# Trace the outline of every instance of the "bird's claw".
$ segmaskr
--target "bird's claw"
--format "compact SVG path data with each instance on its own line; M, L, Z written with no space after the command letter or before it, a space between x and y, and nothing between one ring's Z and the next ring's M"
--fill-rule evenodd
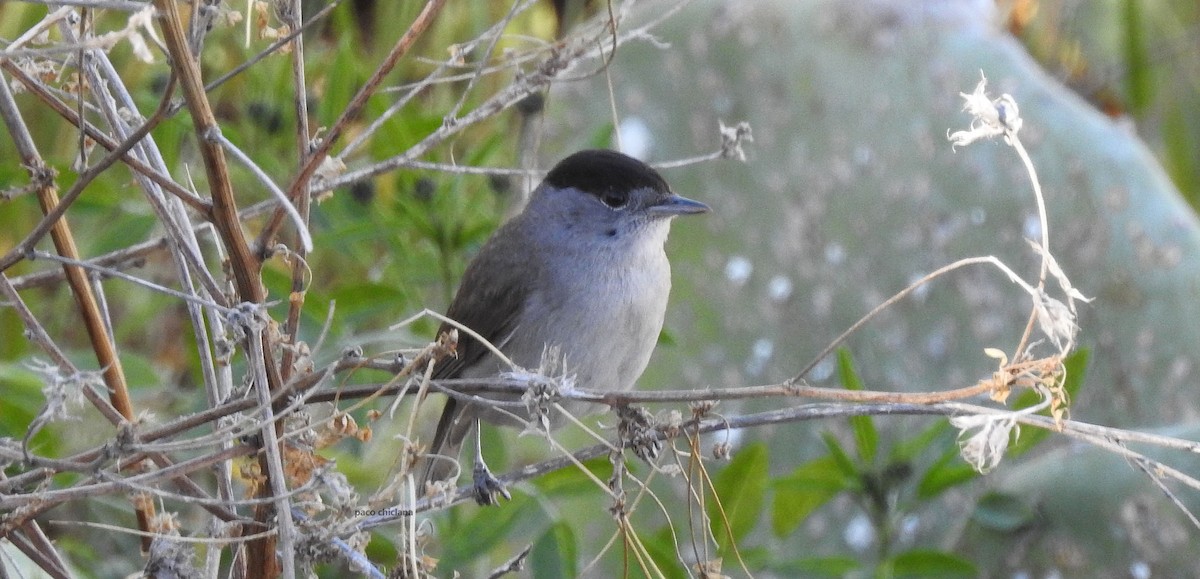
M477 461L473 470L473 481L474 497L477 503L482 506L490 506L498 503L501 496L506 500L511 500L511 496L504 483L492 475L485 462Z

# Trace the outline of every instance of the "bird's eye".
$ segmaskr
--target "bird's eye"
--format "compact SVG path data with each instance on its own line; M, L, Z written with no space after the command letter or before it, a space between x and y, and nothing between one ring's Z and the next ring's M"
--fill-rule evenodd
M601 195L601 201L607 206L613 209L618 209L625 206L627 202L627 197L618 193L613 192L609 192Z

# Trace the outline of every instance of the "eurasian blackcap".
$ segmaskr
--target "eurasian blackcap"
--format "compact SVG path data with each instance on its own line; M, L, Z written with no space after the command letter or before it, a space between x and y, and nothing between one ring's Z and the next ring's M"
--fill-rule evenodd
M676 195L654 169L634 158L609 150L583 150L560 161L532 193L524 210L496 231L469 265L446 315L481 335L522 368L540 368L545 361L574 377L577 387L605 391L628 391L644 371L661 331L671 285L670 266L664 250L672 217L710 211L705 204ZM464 440L481 417L490 422L516 424L512 417L486 408L483 402L448 398L426 461L422 482L443 481L452 471ZM456 356L442 359L432 372L435 379L493 377L508 369L478 341L460 332ZM507 494L483 465L477 444L475 476L476 499L484 504L492 502L496 493ZM453 328L443 324L438 335Z

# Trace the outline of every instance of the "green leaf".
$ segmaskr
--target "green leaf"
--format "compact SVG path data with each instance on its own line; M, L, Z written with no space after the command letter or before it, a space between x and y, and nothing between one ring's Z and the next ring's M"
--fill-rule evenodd
M889 462L913 462L921 454L931 446L935 440L949 429L949 421L940 420L934 422L920 433L913 437L901 441L893 445L889 455Z
M970 465L960 460L957 445L943 454L924 474L918 484L917 497L925 501L936 497L949 488L972 481L979 476L978 472Z
M1064 365L1066 373L1066 377L1064 383L1064 389L1070 398L1074 399L1082 388L1088 365L1090 358L1090 350L1086 348L1080 348L1069 355L1064 360Z
M568 496L593 496L598 492L605 492L598 489L595 481L577 468L573 467L553 471L534 480L534 484L546 495L559 497ZM601 480L608 480L611 476L613 468L608 456L601 456L582 463L588 470Z
M1126 0L1123 4L1124 17L1119 20L1124 26L1125 70L1130 107L1136 116L1144 113L1153 99L1155 84L1152 75L1154 67L1143 31L1142 15L1141 10L1143 0Z
M598 126L593 134L589 136L587 141L592 148L612 148L614 144L613 137L615 133L615 126L611 123L603 123Z
M850 423L855 437L857 452L859 457L865 465L873 463L877 451L879 435L871 417L866 415L850 417Z
M24 356L29 349L29 341L24 338L24 328L17 315L5 315L0 317L0 360L14 360ZM4 239L0 236L0 243L5 243ZM0 228L5 227L1 223Z
M37 374L28 368L18 364L0 363L0 382L3 386L4 395L0 402L0 436L21 440L30 424L40 411L45 402L45 396L42 391L43 383ZM53 456L52 452L58 452L62 441L61 434L55 430L63 426L65 422L58 422L40 433L30 442L35 452L47 454Z
M1159 125L1162 132L1164 164L1171 176L1172 180L1194 210L1200 210L1200 160L1194 152L1200 149L1200 130L1193 130L1196 125L1190 117L1191 111L1185 106L1178 103L1168 103L1163 118L1163 122Z
M767 446L762 443L756 443L742 449L716 477L713 482L716 499L708 503L708 510L713 528L712 532L723 550L729 547L731 541L737 543L755 527L762 510L769 477Z
M513 500L506 503L500 508L475 509L471 517L462 525L455 528L448 528L440 536L448 540L444 544L442 561L446 570L459 567L487 553L508 537L521 519L533 516L538 512L535 502L526 495L513 492Z
M573 529L566 523L561 522L553 524L535 543L530 558L532 576L536 579L554 579L577 576L577 542Z
M939 551L919 549L915 549L898 554L883 564L890 572L886 574L896 578L954 578L959 577L972 578L978 576L978 571L975 565L969 561L951 554Z
M861 475L859 468L855 465L853 461L840 445L831 433L825 432L821 434L823 440L830 452L831 457L840 472L848 478L855 479L859 479Z
M412 300L412 296L406 294L393 284L377 283L366 281L352 281L338 288L335 298L337 301L335 313L342 323L355 323L362 324L380 316L380 303L406 303ZM313 292L308 295L308 302L322 304L322 309L327 308L328 299L321 299L324 297ZM430 340L434 338L432 330L425 338ZM268 283L275 283L279 280L271 279ZM264 272L264 278L269 276ZM285 283L291 283L288 278ZM275 273L269 277L276 277Z
M854 485L841 472L833 457L825 456L802 465L790 474L773 481L772 530L778 536L782 537L790 534L814 511L842 492L851 489Z
M839 377L844 388L853 391L861 391L865 389L864 384L854 368L852 358L848 350L843 348L838 350L837 354Z
M153 215L131 215L126 212L120 218L120 227L104 228L90 232L89 242L95 243L93 251L102 253L125 248L131 239L144 239L149 237L151 232L158 223ZM115 222L118 217L114 214L112 218Z
M675 529L665 525L660 531L651 535L642 535L641 540L651 558L656 569L662 573L667 579L686 579L690 576L679 561L678 549L684 548L676 543ZM640 577L640 574L630 576Z
M984 528L1005 533L1016 531L1030 524L1036 516L1034 509L1020 498L1013 495L996 492L992 492L983 496L978 502L972 514L972 519Z
M855 438L859 458L867 465L873 462L878 446L879 434L870 416L855 416L850 418L850 422ZM839 374L844 388L848 390L860 391L864 389L864 384L854 368L850 353L844 349L839 349L837 354Z

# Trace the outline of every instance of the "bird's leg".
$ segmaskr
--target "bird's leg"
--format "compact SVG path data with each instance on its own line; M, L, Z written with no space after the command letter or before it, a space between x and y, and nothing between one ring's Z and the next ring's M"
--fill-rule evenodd
M492 474L482 456L481 433L481 425L479 420L475 418L473 426L476 435L475 446L475 454L473 472L473 485L476 502L482 506L490 506L498 503L498 498L502 497L507 500L511 500L511 496L503 483Z

